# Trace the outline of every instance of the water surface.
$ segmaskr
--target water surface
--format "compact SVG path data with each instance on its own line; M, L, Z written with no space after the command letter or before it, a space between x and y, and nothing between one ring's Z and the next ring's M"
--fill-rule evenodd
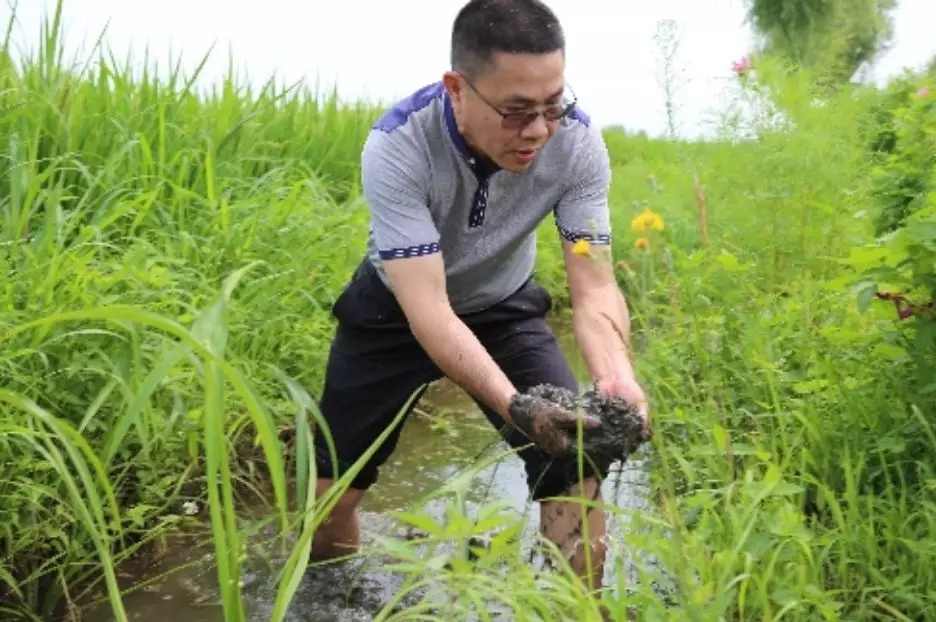
M362 502L360 521L364 548L377 534L399 534L402 528L389 517L390 512L408 509L419 498L439 488L475 462L509 450L470 398L450 382L442 379L427 391L413 415L405 422L395 453L382 469L379 481ZM170 572L166 578L125 596L125 606L132 620L204 622L224 622L214 573L212 547L209 541L204 547L173 546L148 573L149 578ZM291 605L287 620L342 621L368 620L399 590L401 578L382 571L377 563L366 561L312 568L306 574ZM522 461L512 455L474 476L467 491L466 505L471 516L480 503L505 500L526 521L525 532L531 540L539 526L538 505L529 501ZM276 593L275 574L284 559L269 541L258 537L251 539L243 580L248 619L259 622L269 619ZM643 509L649 504L644 459L634 457L604 485L604 499L624 508ZM552 322L565 351L581 380L588 376L565 321ZM108 622L114 618L106 605L89 612L82 618L91 622ZM442 502L430 501L425 507L437 519L443 515ZM622 517L610 525L611 533L620 537ZM606 584L613 582L613 562L606 566ZM613 554L629 558L629 552L618 550ZM187 565L183 570L169 571Z

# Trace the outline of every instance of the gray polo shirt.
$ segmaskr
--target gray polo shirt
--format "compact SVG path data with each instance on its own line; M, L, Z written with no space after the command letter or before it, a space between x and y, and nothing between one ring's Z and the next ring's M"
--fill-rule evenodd
M535 230L551 212L562 238L574 241L582 237L594 244L609 244L611 235L608 201L610 178L609 159L600 129L578 108L563 121L526 171L520 174L483 166L458 133L450 99L441 82L425 86L390 108L374 126L365 143L361 158L363 191L370 213L368 256L383 281L389 286L382 262L441 252L444 259L448 296L456 314L475 313L499 302L518 290L534 271L536 256Z

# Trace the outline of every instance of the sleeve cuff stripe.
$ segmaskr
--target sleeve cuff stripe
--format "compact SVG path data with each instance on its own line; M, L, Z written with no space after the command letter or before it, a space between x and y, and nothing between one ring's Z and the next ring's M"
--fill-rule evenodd
M559 229L561 236L567 240L573 242L583 239L595 244L611 244L611 238L610 234L600 234L596 236L589 233L577 233L560 226Z
M386 260L399 259L431 255L440 251L440 247L439 243L430 243L428 244L422 244L405 247L398 247L379 251L379 255L382 260Z

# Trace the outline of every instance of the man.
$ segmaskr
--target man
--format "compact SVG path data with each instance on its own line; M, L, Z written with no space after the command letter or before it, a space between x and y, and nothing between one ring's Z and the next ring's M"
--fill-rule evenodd
M566 99L564 34L553 12L538 0L471 0L456 16L452 35L451 66L441 82L423 88L390 109L374 127L362 151L363 191L371 213L368 256L333 306L338 325L330 354L320 406L333 440L340 470L334 473L327 444L320 430L316 435L320 495L376 441L420 386L445 375L467 391L524 461L533 498L541 502L542 532L568 554L574 570L594 586L601 586L604 557L605 516L598 508L588 513L592 568L586 568L580 505L549 500L557 495L598 499L601 474L586 467L586 479L579 483L576 458L559 456L575 435L576 417L550 404L525 405L519 393L542 382L579 390L575 378L544 318L552 305L549 294L532 280L535 260L535 228L552 213L561 232L577 341L598 388L637 403L648 421L646 401L614 322L625 336L629 330L629 311L610 270L609 161L601 133L577 106ZM397 443L399 425L354 481L314 538L313 556L320 559L350 554L360 543L355 508ZM574 252L574 242L583 238L602 251L601 262Z

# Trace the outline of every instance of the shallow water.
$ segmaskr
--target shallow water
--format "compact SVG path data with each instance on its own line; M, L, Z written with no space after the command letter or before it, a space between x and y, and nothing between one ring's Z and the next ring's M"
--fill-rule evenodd
M379 481L362 503L360 520L364 547L378 534L400 534L400 526L387 516L390 512L408 509L415 500L448 482L475 461L502 453L507 449L470 398L446 380L430 387L417 408L422 412L408 418L395 453L382 470ZM167 578L125 596L125 606L131 619L200 622L224 622L214 571L210 541L202 548L175 546L146 574L151 577L169 572ZM286 620L343 621L368 620L399 590L402 578L380 571L379 562L368 561L308 569L294 597ZM539 507L529 501L522 462L513 455L484 470L473 479L466 495L467 512L472 516L478 504L503 499L526 520L525 531L530 540L539 528ZM258 537L250 542L243 577L245 602L249 621L269 620L276 593L276 571L286 558ZM644 458L633 457L603 486L605 500L627 509L647 509L649 493ZM588 378L569 330L555 321L553 327L580 378ZM106 605L84 613L81 619L92 622L108 622L114 618ZM431 500L425 507L434 517L442 517L441 502ZM612 537L622 534L621 516L609 526ZM610 559L605 572L607 585L613 583L613 564ZM630 553L618 551L612 554L625 557L624 568L630 567ZM441 417L442 426L432 426L433 417ZM182 564L190 567L169 573ZM644 446L638 456L650 450Z

